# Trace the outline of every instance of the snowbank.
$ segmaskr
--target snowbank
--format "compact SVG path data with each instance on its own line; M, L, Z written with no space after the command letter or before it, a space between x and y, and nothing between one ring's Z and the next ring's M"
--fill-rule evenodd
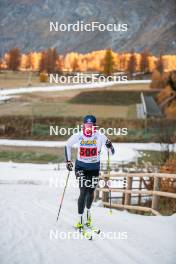
M0 94L0 103L10 100L12 98L14 97L12 96L7 96L5 95L1 96Z

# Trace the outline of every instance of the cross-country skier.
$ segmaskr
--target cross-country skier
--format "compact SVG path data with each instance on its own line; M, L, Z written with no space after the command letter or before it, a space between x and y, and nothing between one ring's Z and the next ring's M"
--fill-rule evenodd
M81 229L84 227L83 215L85 206L87 210L86 215L86 223L85 223L88 227L92 225L92 222L90 210L94 197L94 193L97 183L98 185L98 180L100 168L100 156L101 148L104 144L108 150L109 148L112 154L114 154L114 149L110 140L103 134L97 131L96 126L96 120L95 116L91 115L86 115L83 120L83 129L78 133L72 135L68 140L66 144L65 150L66 166L69 171L72 171L73 167L73 164L71 160L71 149L74 144L78 144L78 150L77 157L75 165L75 173L76 177L79 181L80 194L78 200L78 208L79 220L77 224L76 223L76 228Z

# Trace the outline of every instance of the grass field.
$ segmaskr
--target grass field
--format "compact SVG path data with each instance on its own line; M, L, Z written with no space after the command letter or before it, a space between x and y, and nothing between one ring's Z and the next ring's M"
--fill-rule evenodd
M55 148L39 147L30 147L0 146L0 161L6 161L21 162L26 163L24 162L35 163L50 163L48 162L57 163L64 162L65 159L64 154L64 148L62 147ZM140 150L139 153L140 153L140 157L138 159L138 164L140 165L149 164L154 165L158 165L159 166L165 164L164 159L166 155L164 152L156 151ZM76 149L72 148L72 159L75 160L76 158ZM176 154L173 152L171 152L170 155L174 159L176 159Z
M0 105L0 116L15 114L13 115L44 116L51 116L55 117L60 116L74 116L76 117L88 114L93 114L99 117L110 118L112 117L117 118L132 119L136 118L136 104L140 102L140 92L142 91L152 93L149 87L149 84L117 84L113 86L105 88L81 90L71 90L55 92L25 94L16 96L8 102ZM39 80L39 74L35 72L16 72L4 71L0 73L0 88L6 88L25 87L29 85L34 86L48 86L50 83L41 83Z
M0 116L5 115L10 115L13 113L14 115L18 115L53 116L81 116L87 114L94 114L98 117L102 117L106 118L110 117L119 118L129 119L136 118L136 104L140 102L140 91L119 91L118 88L113 87L111 88L107 88L83 90L71 90L55 92L43 93L42 92L38 93L26 94L17 96L7 103L0 105ZM150 91L145 93L151 93Z
M167 152L152 151L146 150L142 150L140 151L139 152L141 157L138 158L138 164L149 164L158 165L163 164L161 165L165 164L165 161L167 156ZM176 160L176 153L174 152L170 152L170 158Z
M40 82L39 72L21 71L15 71L17 72L9 71L0 71L0 88L8 89L9 88L15 88L33 86L31 87L42 86L55 86L64 85L63 83L59 84L60 83L50 83L49 81L45 82ZM140 89L144 90L148 90L150 89L149 84L134 84L133 86L133 90L137 90ZM131 84L116 84L118 85L114 85L115 90L117 88L120 90L128 90L132 89Z
M24 163L50 163L48 162L57 163L64 162L65 158L64 155L64 148L60 147L61 148L52 148L32 147L16 147L0 146L0 161L10 161ZM74 159L76 158L76 152L73 148L72 154Z
M35 72L31 72L25 71L27 72L22 72L2 71L4 72L0 72L0 88L6 88L4 89L10 88L14 88L30 86L45 86L49 84L50 83L41 83L39 79L39 74Z

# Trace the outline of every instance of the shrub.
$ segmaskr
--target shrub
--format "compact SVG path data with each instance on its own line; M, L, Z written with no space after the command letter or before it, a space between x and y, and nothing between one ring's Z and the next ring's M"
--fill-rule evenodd
M40 72L40 82L47 82L48 80L48 74L46 72L42 72L41 74Z

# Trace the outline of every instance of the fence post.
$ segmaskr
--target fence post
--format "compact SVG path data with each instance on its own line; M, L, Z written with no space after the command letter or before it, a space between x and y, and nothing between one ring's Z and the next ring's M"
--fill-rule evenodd
M139 181L139 190L143 189L142 188L142 178L140 178ZM141 203L141 194L139 194L138 197L138 205L142 204Z
M159 206L159 196L157 195L153 195L152 200L152 209L157 210L158 210ZM159 191L160 189L160 178L156 177L155 176L154 181L153 191Z
M125 193L125 200L124 204L126 205L130 205L131 203L131 194ZM126 190L131 190L132 188L132 182L133 178L131 177L127 177L127 183Z
M95 201L99 200L100 196L99 198L99 190L96 189L95 192L94 197L94 201Z
M102 192L102 201L105 202L109 202L109 192ZM107 182L109 178L109 177L104 177L105 184L104 188L106 188L107 190L108 186Z

